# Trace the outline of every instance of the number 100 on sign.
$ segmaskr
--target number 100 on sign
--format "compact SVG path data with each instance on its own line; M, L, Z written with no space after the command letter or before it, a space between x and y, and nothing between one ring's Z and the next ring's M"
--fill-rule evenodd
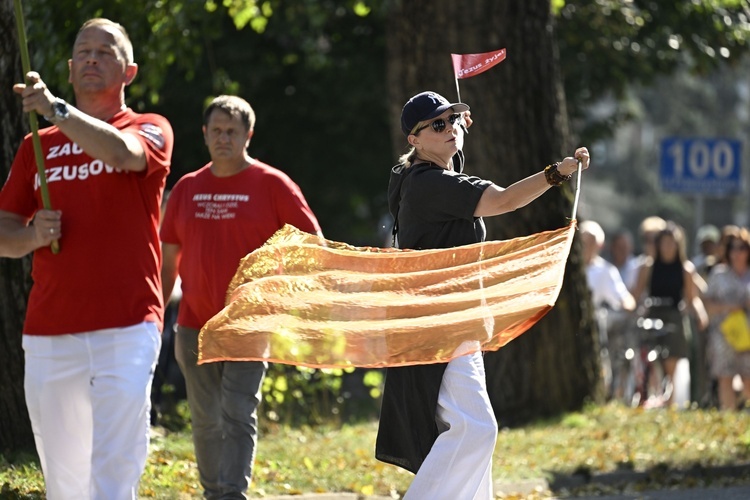
M660 179L662 190L669 192L721 195L736 194L741 191L741 144L740 140L722 139L701 139L667 138L661 142Z

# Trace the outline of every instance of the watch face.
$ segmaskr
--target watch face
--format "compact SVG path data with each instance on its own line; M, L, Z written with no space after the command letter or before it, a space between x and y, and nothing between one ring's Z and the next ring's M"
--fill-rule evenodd
M56 117L61 120L66 120L69 116L69 112L68 107L66 102L58 99L53 105L54 112Z

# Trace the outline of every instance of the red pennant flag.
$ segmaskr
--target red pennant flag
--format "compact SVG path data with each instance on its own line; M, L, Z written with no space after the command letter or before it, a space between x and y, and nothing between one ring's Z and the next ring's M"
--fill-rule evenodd
M460 79L467 78L475 76L491 68L504 60L506 56L506 49L502 49L495 51L476 54L451 54L454 70L455 78Z

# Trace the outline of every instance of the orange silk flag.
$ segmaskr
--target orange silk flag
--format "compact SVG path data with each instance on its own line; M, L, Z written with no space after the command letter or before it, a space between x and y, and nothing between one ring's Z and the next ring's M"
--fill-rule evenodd
M305 233L287 225L242 260L227 292L227 306L204 325L199 337L199 363L222 361L265 361L319 368L346 367L384 367L446 362L458 356L481 350L497 350L526 331L550 310L559 295L576 225L574 220L565 228L502 241L491 241L453 248L415 251L352 246Z

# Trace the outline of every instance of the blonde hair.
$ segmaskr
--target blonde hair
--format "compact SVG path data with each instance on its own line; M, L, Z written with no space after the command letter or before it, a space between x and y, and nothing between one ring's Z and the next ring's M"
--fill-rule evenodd
M409 150L398 158L398 163L402 164L406 167L410 167L413 163L417 156L416 148L412 146ZM424 120L417 123L412 129L409 135L414 135L423 128L429 125L433 121L432 120Z
M411 147L409 151L405 153L398 158L398 163L403 165L406 167L410 167L413 163L417 156L416 148Z

